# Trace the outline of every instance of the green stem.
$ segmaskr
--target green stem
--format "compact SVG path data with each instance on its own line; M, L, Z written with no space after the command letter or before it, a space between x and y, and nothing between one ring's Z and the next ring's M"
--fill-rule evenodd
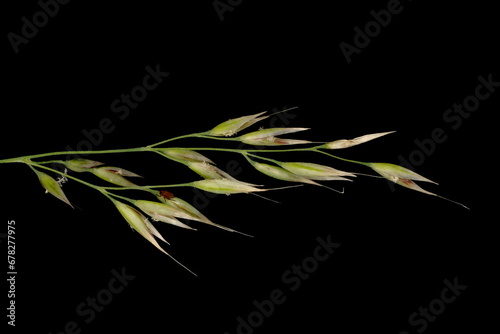
M250 156L255 157L255 158L271 162L278 165L282 162L272 159L260 156L255 154L249 153L243 153L243 154L248 161L251 162L251 160L247 157Z
M66 151L52 152L25 156L5 159L0 160L0 164L5 163L24 163L26 159L33 159L52 156L63 155L79 155L102 154L127 153L134 152L141 152L154 151L153 147L169 142L185 138L196 137L209 138L206 136L206 132L202 132L200 133L195 133L176 137L172 138L150 145L144 147L140 147L124 149L97 150L93 151Z
M200 133L200 135L196 137L210 139L214 140L225 141L240 141L239 137L222 137L207 135L208 132L204 132L206 133Z
M92 151L66 151L52 152L40 154L31 155L8 159L0 160L0 163L13 163L17 162L24 163L28 160L45 157L61 155L79 155L98 154L102 154L125 153L134 152L151 151L145 147L137 147L139 148L119 149L106 150Z
M336 156L332 154L322 151L317 148L314 148L313 151L320 153L339 160L348 162L362 165L367 166L369 166L369 163L353 160L348 159Z
M170 149L179 149L195 151L210 151L223 152L240 153L246 150L238 149L223 148L197 147L193 148L175 147L168 147L169 150ZM158 151L166 149L168 149L166 148L163 148L159 149L155 149L159 154L164 155Z
M150 145L146 146L149 147L153 147L161 145L171 141L186 138L202 138L215 140L224 141L235 141L240 142L240 137L221 137L209 135L209 131L204 132L196 133L177 137L169 139Z
M64 165L65 163L65 161L61 160L50 160L46 161L38 161L35 163L39 165L44 164L60 164Z
M165 140L146 146L147 148L151 148L176 140L188 138L194 138L199 137L204 138L208 137L206 136L207 132L202 132L198 133L194 133L180 136L172 138Z
M148 191L155 194L158 192L152 190L152 189L159 188L168 188L181 187L185 187L192 186L192 182L188 183L175 184L165 185L155 185L147 186L127 187L99 187L106 190L141 190Z
M278 153L297 152L304 152L313 151L315 147L309 147L307 148L298 148L278 149L252 149L240 150L250 153Z
M217 151L221 152L244 153L274 153L297 152L301 152L314 151L316 147L310 148L306 148L284 149L239 149L221 148L199 147L182 147L182 149L196 151Z
M143 152L152 152L164 149L155 147L162 144L176 140L186 138L192 138L196 137L201 138L207 138L216 140L235 141L239 141L238 138L227 138L215 137L207 135L207 132L200 132L202 133L197 133L180 136L172 138L150 145L143 147L120 149L101 150L89 151L61 151L30 155L0 160L0 164L5 163L24 163L28 160L52 156L73 155L111 154L120 153ZM183 149L196 150L205 150L240 153L241 151L257 153L262 152L267 152L271 153L276 152L286 152L309 151L314 150L316 147L310 148L276 149L235 149L213 148L205 148L185 148ZM54 160L52 161L45 161L42 163L60 163L60 161Z
M121 199L128 202L133 203L134 201L134 200L129 198L112 193L107 191L103 189L102 193L107 197L113 201L114 201L114 197Z
M337 156L321 150L320 149L323 145L318 146L305 148L276 149L239 149L219 148L197 147L184 148L182 149L197 151L212 151L227 152L243 154L244 155L248 153L253 156L258 158L276 163L278 161L260 156L258 156L250 153L276 153L299 152L315 152L326 155L335 159L348 162L362 165L369 166L369 163L365 162L348 159Z
M17 157L15 158L11 158L0 160L0 164L7 163L25 163L24 157Z
M168 142L185 138L207 138L219 140L238 140L235 138L221 138L209 136L206 134L209 132L200 132L176 137L172 138L150 145L143 147L120 149L101 150L89 151L65 151L51 152L5 159L0 160L0 164L7 163L25 163L27 159L35 159L45 157L63 155L80 155L103 154L128 153L135 152L146 152L155 151L163 148L155 148L155 146L158 146ZM53 161L44 162L44 163L49 163Z

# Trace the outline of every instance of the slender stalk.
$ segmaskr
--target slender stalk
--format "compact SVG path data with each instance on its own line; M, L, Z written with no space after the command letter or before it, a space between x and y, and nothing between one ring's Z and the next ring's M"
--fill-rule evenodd
M317 152L342 161L358 164L366 166L369 166L369 163L365 162L358 161L344 158L336 156L332 154L322 151L317 148L314 148L313 151Z
M190 138L195 137L200 134L203 134L201 133L192 133L194 134L189 134L176 137L161 141L147 146L148 147L150 148L161 145L168 142L185 138Z
M250 156L255 157L255 158L271 162L277 164L278 166L281 162L274 159L272 159L260 156L255 154L250 153L247 153L243 154L248 161L251 162L249 158L247 157Z
M238 138L231 138L217 137L208 135L208 131L205 132L193 133L192 134L184 135L172 138L162 141L146 146L147 148L151 148L176 140L188 138L204 138L216 140L237 141L238 141Z
M40 154L30 155L26 156L0 160L0 163L13 163L17 162L24 163L28 160L45 157L63 155L79 155L102 154L125 153L148 151L148 149L144 147L137 147L139 148L119 149L106 150L90 151L66 151L52 152Z
M156 147L157 146L165 143L184 138L191 138L195 137L204 138L208 138L216 140L239 141L238 138L227 138L215 137L206 135L207 132L201 132L177 137L173 138L143 147L139 147L122 149L98 150L92 151L62 151L45 153L25 156L0 160L0 164L5 163L24 163L28 160L52 156L71 155L82 155L105 154L127 153L136 152L156 152L165 149ZM311 151L316 149L316 147L310 148L298 148L276 149L234 149L226 148L204 147L197 147L193 148L182 148L189 150L231 152L236 153L246 152L255 153L261 153L266 152L273 153L307 151ZM42 163L60 163L60 160L43 161Z
M0 164L9 163L25 163L24 158L25 157L15 157L17 158L12 158L4 159L0 160Z
M154 148L157 146L176 140L187 138L208 138L218 140L237 141L237 138L222 138L205 135L208 133L206 132L200 132L176 137L161 141L154 144L142 147L131 148L121 149L99 150L91 151L62 151L45 153L25 156L5 159L0 160L0 164L5 163L24 163L26 159L35 159L45 157L64 155L81 155L104 154L129 153L134 152L146 152L160 150L163 148ZM53 161L45 162L43 163L48 163Z
M302 151L303 152L312 151L316 148L306 148L284 149L239 149L223 148L201 147L184 147L181 149L196 151L217 151L221 152L244 153L279 153L294 152L298 152Z
M237 149L223 148L209 147L197 147L193 148L189 147L185 148L185 147L168 147L163 148L155 148L150 151L158 153L163 156L164 156L161 151L167 149L179 149L195 151L215 151L222 152L241 153L242 151L246 151L247 150Z
M38 161L35 163L39 165L44 164L60 164L64 165L65 163L65 161L61 160L50 160L46 161Z
M112 197L115 197L131 203L135 202L134 201L134 200L127 197L121 196L107 191L103 189L102 191L101 191L103 195L104 195L110 199L114 202L114 198Z
M193 186L191 182L187 183L176 184L162 185L157 185L130 187L99 187L106 190L145 190L143 191L151 190L157 188L167 188L184 187L188 187ZM155 194L158 192L154 192Z
M252 154L250 153L276 153L299 152L315 152L326 155L335 159L347 162L368 166L367 162L358 161L344 158L326 152L319 149L322 145L318 146L305 148L274 149L239 149L221 148L199 147L194 147L184 148L182 149L197 151L212 151L227 152L243 154L243 155L247 153L255 157L272 162L277 162L275 160Z
M196 137L210 139L214 140L225 141L240 141L239 137L219 137L215 136L207 135L203 133Z

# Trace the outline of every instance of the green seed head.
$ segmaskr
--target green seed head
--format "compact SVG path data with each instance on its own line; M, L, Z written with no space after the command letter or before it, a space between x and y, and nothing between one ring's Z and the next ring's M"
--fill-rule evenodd
M180 148L168 148L161 151L164 156L172 160L185 164L192 162L213 163L210 159L199 153L191 150Z
M138 200L134 202L135 207L136 206L151 217L154 221L160 221L184 228L191 229L192 228L176 219L175 217L188 218L188 215L183 213L182 211L175 208L175 206L169 205L162 203L144 200Z
M341 149L350 147L361 144L391 133L395 132L396 131L392 131L388 132L378 133L364 135L356 138L347 140L348 139L343 139L330 142L322 146L325 148L332 149Z
M244 143L252 145L273 146L289 145L302 144L307 144L312 142L303 140L277 138L276 136L283 134L293 133L301 131L308 130L308 128L270 128L248 133L239 137L240 141Z
M394 182L396 182L400 179L406 179L410 180L428 182L437 184L437 183L426 178L404 167L397 165L389 163L370 163L368 166L381 175Z
M207 134L213 136L231 136L263 119L267 118L269 116L258 117L266 112L262 112L253 115L245 116L233 119L226 121L218 125L208 132Z
M201 162L190 162L186 164L189 168L204 178L209 179L218 179L227 178L228 174L216 167L207 163Z
M160 246L154 237L154 236L158 237L162 241L166 242L161 235L148 220L147 218L138 211L132 207L128 205L118 201L114 201L115 206L127 222L129 223L132 228L138 232L146 239L150 242L157 248L161 251L167 254Z
M208 179L204 180L192 182L192 186L202 190L214 193L221 194L227 194L225 195L240 193L249 193L261 191L267 191L264 189L260 189L248 184L241 182L232 180L222 179Z
M83 172L90 171L88 170L97 166L103 165L103 163L96 161L85 159L74 159L64 162L65 166L69 169L76 172Z
M91 170L95 175L104 180L113 184L125 187L134 187L138 185L136 185L125 178L124 176L135 177L140 177L139 175L124 169L116 167L98 167Z
M36 171L36 173L38 177L41 184L47 192L64 202L69 205L73 208L72 204L69 201L63 191L59 183L53 178L47 174L46 174L42 172Z
M331 167L313 163L301 162L285 162L280 164L281 167L294 174L303 177L314 180L350 180L344 177L345 176L355 177L355 175L351 173L335 169Z

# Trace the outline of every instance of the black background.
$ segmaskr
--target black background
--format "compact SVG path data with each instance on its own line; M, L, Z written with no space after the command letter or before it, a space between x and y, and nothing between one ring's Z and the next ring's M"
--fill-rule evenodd
M373 19L369 11L385 9L388 1L316 3L277 1L244 1L220 19L210 0L162 5L152 1L118 2L114 5L73 1L60 7L59 13L15 54L6 34L20 33L23 15L30 19L40 8L36 1L24 1L16 7L3 4L3 78L1 158L76 148L85 137L81 131L95 129L104 117L112 120L115 130L104 136L96 150L142 146L174 136L205 130L229 118L297 106L287 126L312 128L294 137L325 141L396 129L397 133L338 154L350 159L399 163L399 155L407 157L417 148L415 141L429 138L434 128L442 128L448 137L416 170L441 185L422 185L427 189L466 204L470 211L440 199L400 188L392 191L385 180L361 177L345 186L345 195L311 186L265 193L279 205L250 195L218 196L204 203L203 213L216 222L256 236L251 238L199 225L196 232L155 224L171 244L164 248L199 275L195 278L131 230L106 198L73 182L65 185L65 193L79 209L73 209L43 192L34 174L23 165L1 165L3 234L8 220L16 220L17 314L15 332L61 333L68 321L75 321L83 333L122 332L134 328L153 333L237 333L237 320L255 310L252 301L268 299L272 289L285 290L286 300L254 333L284 333L299 329L307 333L416 332L407 318L440 296L446 278L468 287L424 332L429 333L453 333L466 327L473 332L484 332L498 312L489 304L498 302L493 274L495 245L495 169L493 147L498 90L454 131L442 118L445 111L474 93L480 75L498 80L498 21L493 8L473 2L440 4L429 1L402 2L403 10L348 64L338 45L343 41L353 45L354 26L362 27ZM142 184L188 182L197 176L183 167L150 154L105 155L94 158L134 171L146 177ZM318 239L329 236L342 246L293 292L282 280L283 273L313 254ZM146 66L157 67L171 74L122 120L110 109L113 101L142 82ZM76 311L77 306L106 287L115 269L136 277L88 325ZM234 158L241 164L240 179L270 186L284 185L257 173L237 156L221 153L210 155L221 167ZM313 154L272 156L288 161L302 159L360 172L370 171ZM196 199L190 188L169 189L189 202ZM188 145L224 144L202 140L184 142Z

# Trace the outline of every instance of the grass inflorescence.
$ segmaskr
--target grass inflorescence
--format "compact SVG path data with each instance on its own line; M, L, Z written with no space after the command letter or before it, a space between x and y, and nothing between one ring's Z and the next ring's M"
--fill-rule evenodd
M322 184L327 181L352 181L357 176L363 174L339 170L332 167L307 161L283 161L267 157L262 153L271 153L276 155L280 153L311 152L328 156L335 159L367 167L382 177L402 186L425 194L439 197L467 208L463 205L421 188L415 181L436 183L404 167L388 163L365 162L342 158L331 153L332 151L352 147L392 133L393 131L365 135L351 139L343 139L319 143L305 140L282 138L282 135L308 130L307 128L278 128L260 129L237 136L240 132L270 116L262 112L225 121L207 131L189 134L167 139L150 145L141 147L94 151L50 152L0 160L0 164L17 163L27 165L36 175L45 191L72 207L74 207L62 189L64 182L76 182L100 192L105 198L109 199L130 226L161 251L170 256L160 245L157 240L167 242L154 226L152 222L161 222L188 229L196 230L182 220L190 220L220 228L230 232L239 232L213 222L192 205L165 190L177 187L192 187L209 192L220 194L253 194L273 190L262 186L241 181L221 169L205 153L212 151L233 153L243 156L254 169L268 177L292 183L319 186L341 192ZM142 177L131 171L90 159L59 160L54 157L72 154L100 155L113 154L130 154L140 152L158 154L171 161L182 164L200 176L191 182L155 185L138 185L131 180ZM260 149L226 148L209 146L195 147L172 146L172 142L177 142L187 138L210 139L216 141L232 141L256 146ZM109 183L107 187L81 179L80 174L89 173ZM123 195L123 190L135 190L150 197L131 198ZM64 171L52 167L55 163L64 166ZM192 272L172 257L172 259L188 270Z

